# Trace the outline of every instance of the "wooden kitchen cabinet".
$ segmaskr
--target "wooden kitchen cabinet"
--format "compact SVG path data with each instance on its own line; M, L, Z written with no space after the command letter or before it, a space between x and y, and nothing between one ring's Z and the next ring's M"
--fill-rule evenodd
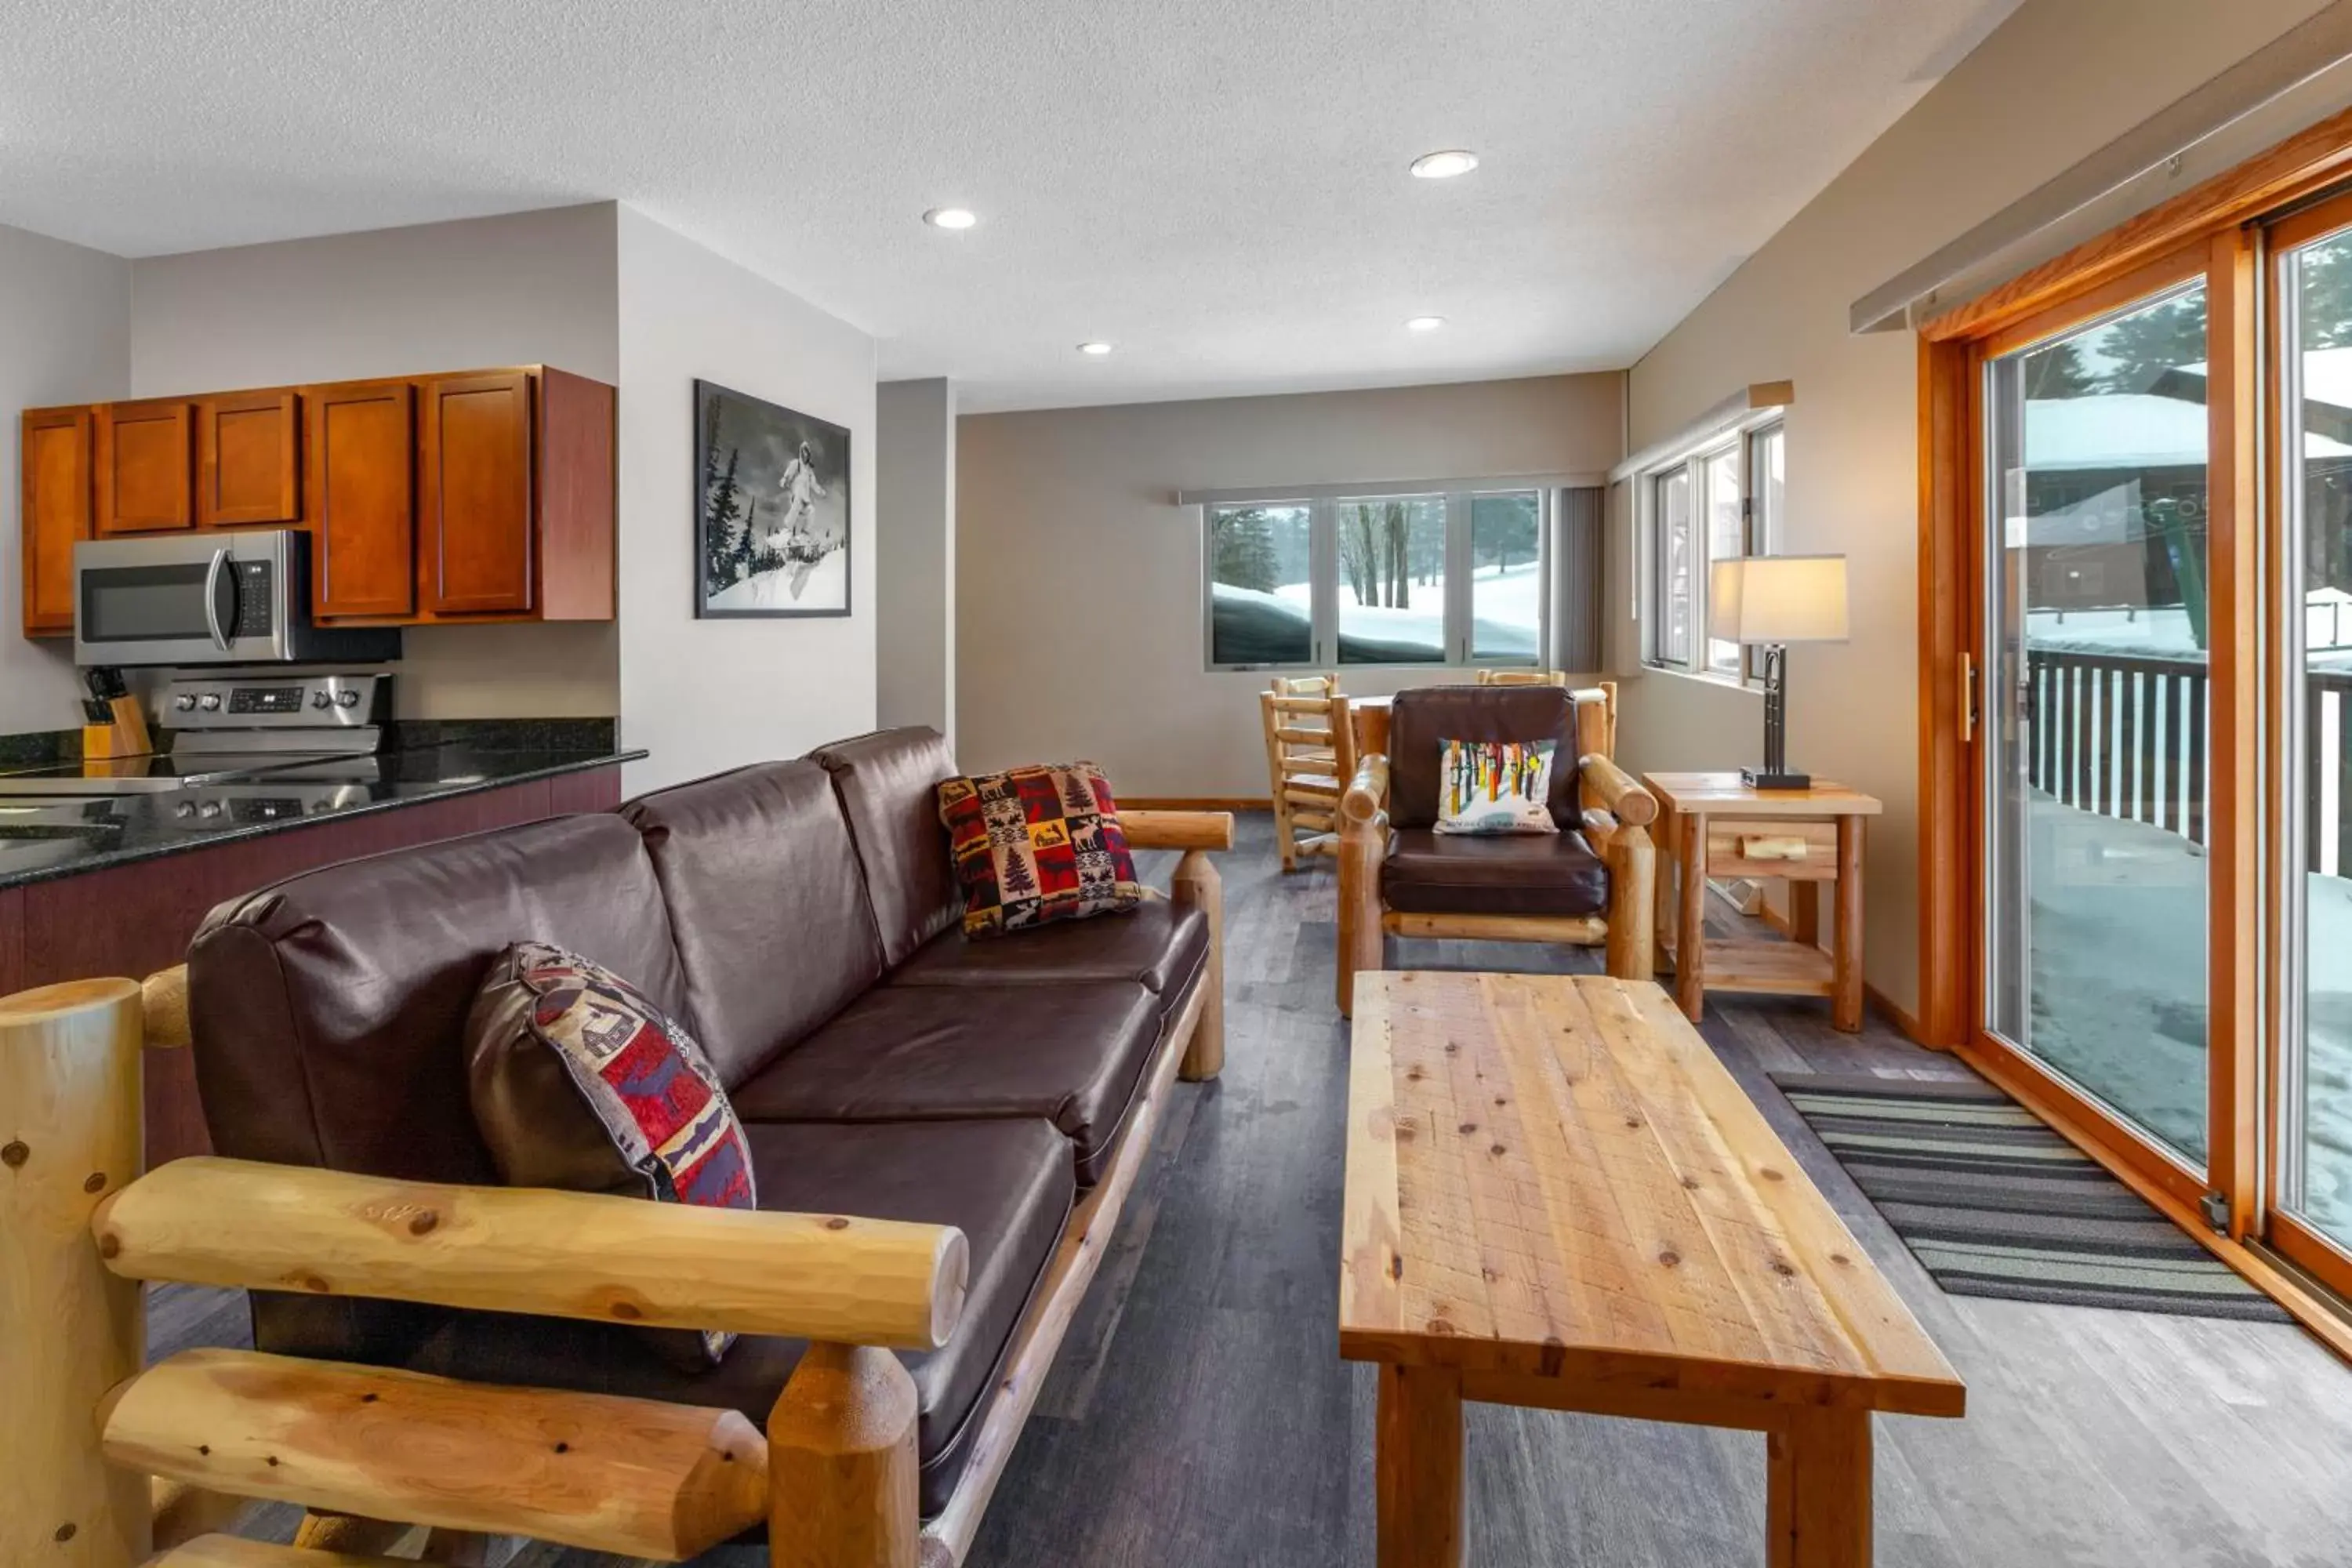
M95 409L96 533L100 536L188 529L194 525L194 405L189 400L173 398L100 405Z
M405 617L415 609L414 452L414 386L407 380L341 384L305 389L305 509L312 534L312 612L316 617Z
M198 453L197 523L208 527L294 523L301 519L300 419L298 395L289 388L209 395L195 404Z
M422 606L436 615L527 614L534 605L533 377L517 370L434 378L420 383L418 577Z
M93 475L93 413L87 407L26 410L20 419L21 529L24 635L27 637L71 634L74 623L73 548L76 542L92 536L94 512Z

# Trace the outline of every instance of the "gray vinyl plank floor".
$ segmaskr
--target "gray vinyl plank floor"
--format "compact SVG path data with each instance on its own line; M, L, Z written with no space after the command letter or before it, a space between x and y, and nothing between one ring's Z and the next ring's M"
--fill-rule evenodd
M972 1558L973 1567L1312 1568L1373 1562L1371 1373L1336 1356L1336 1244L1341 1200L1347 1033L1333 1006L1334 868L1325 860L1280 875L1261 815L1222 861L1227 901L1227 1062L1215 1083L1185 1086L992 1506ZM1875 1016L1859 1037L1835 1033L1818 1001L1716 998L1701 1030L1970 1384L1970 1415L1958 1422L1881 1418L1875 1479L1880 1565L1896 1568L2341 1568L2352 1562L2352 1373L2297 1329L1945 1296L1769 1082L1773 1071L1945 1077L1966 1069L1912 1046ZM1759 1436L1579 1415L1474 1406L1467 1420L1470 1561L1573 1568L1754 1568L1762 1562L1764 1464ZM169 1288L151 1293L154 1351L246 1341L243 1303L235 1294ZM1513 945L1395 941L1391 967L1592 970L1595 953ZM618 1568L612 1559L532 1544L510 1547L513 1568ZM709 1553L705 1568L754 1568L765 1554L738 1547ZM284 1539L294 1516L274 1509L253 1531ZM1163 885L1175 858L1153 854L1144 868Z

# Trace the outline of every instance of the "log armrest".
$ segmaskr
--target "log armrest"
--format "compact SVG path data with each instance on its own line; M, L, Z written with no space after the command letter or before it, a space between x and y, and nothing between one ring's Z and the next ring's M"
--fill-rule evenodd
M1375 752L1361 758L1341 802L1342 831L1360 830L1373 826L1387 808L1391 773L1389 758Z
M1121 810L1118 820L1130 849L1230 850L1234 843L1234 821L1231 812L1208 811Z
M1659 808L1657 800L1645 787L1618 767L1610 757L1598 753L1588 753L1580 759L1579 767L1586 807L1608 811L1622 825L1643 827L1656 819Z
M135 1279L362 1297L634 1324L787 1336L898 1349L936 1349L947 1343L962 1310L970 1266L967 1237L956 1227L854 1217L711 1208L560 1190L415 1183L318 1169L205 1156L171 1161L101 1201L89 1220L101 1257L113 1273Z

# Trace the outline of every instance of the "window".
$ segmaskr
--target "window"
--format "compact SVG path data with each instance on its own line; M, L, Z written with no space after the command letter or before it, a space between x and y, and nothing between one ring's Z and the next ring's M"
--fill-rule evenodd
M1212 668L1392 665L1538 664L1543 659L1549 608L1548 553L1555 492L1543 487L1496 483L1341 492L1308 497L1204 500L1207 654Z
M1640 493L1646 497L1648 595L1646 661L1654 666L1737 680L1760 676L1755 651L1705 635L1708 571L1715 562L1769 552L1778 546L1784 503L1785 458L1783 427L1776 420L1720 439L1649 472Z

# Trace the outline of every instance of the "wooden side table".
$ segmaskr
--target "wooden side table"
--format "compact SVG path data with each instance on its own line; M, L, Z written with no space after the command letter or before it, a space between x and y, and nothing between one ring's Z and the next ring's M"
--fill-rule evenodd
M1659 900L1659 952L1673 952L1675 998L1690 1020L1701 1018L1706 989L1830 997L1834 1027L1851 1033L1862 1027L1863 856L1865 818L1883 813L1880 800L1822 779L1804 791L1759 791L1742 784L1737 773L1645 773L1643 782L1661 804L1656 837L1663 869L1671 862L1678 895ZM1791 941L1785 943L1707 940L1703 933L1707 878L1784 879L1791 890ZM1831 948L1821 950L1819 896L1826 885L1834 894Z

